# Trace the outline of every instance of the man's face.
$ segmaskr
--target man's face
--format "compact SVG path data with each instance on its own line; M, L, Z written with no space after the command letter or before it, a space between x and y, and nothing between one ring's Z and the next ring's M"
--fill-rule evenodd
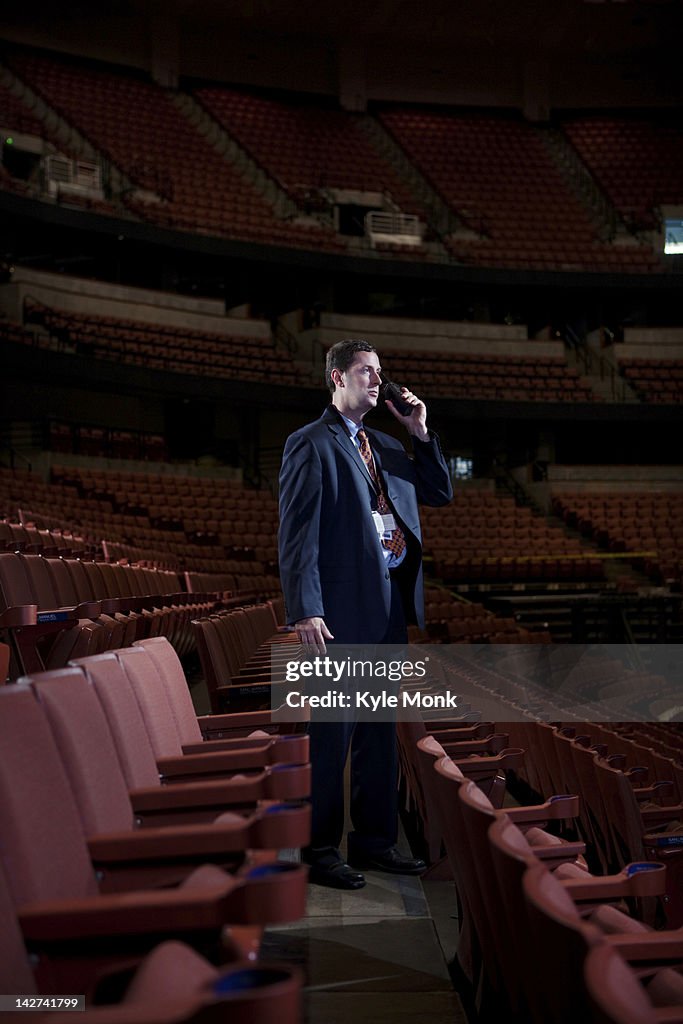
M371 410L377 405L381 380L379 376L380 364L377 353L361 351L356 354L351 364L346 371L340 374L340 379L336 385L345 406L350 410L362 415Z

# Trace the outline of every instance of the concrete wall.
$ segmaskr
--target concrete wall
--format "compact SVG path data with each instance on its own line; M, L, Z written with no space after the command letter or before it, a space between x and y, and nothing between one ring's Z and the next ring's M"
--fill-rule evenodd
M683 359L683 327L663 327L659 328L639 327L625 328L624 335L624 342L615 344L613 348L613 352L617 359L637 358L654 359Z
M321 319L321 327L301 334L303 341L315 341L326 347L346 338L362 338L376 346L380 352L384 350L404 350L419 354L420 350L441 351L445 353L488 354L518 356L564 356L564 349L562 341L528 341L526 326L404 319L383 317L353 316L324 313Z
M221 301L194 298L168 293L64 276L20 267L16 269L10 282L0 287L0 308L10 320L21 322L24 299L30 298L59 310L167 325L219 334L255 337L268 337L271 329L266 321L248 320L241 316L231 317L225 314Z
M568 492L599 494L634 491L683 491L683 466L572 466L550 465L548 469L548 483L553 494Z

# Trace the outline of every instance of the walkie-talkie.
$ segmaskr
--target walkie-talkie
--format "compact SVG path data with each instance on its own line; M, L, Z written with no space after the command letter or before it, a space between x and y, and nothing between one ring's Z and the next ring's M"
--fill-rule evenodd
M403 417L411 414L415 407L404 399L401 394L401 388L393 382L381 371L380 376L382 382L381 387L382 394L385 400L391 401L394 407Z

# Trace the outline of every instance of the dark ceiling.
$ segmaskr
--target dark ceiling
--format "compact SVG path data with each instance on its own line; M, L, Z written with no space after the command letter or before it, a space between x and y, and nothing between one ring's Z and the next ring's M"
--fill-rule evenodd
M304 38L316 45L337 47L360 42L366 45L378 40L405 46L408 60L411 47L500 52L523 50L532 57L587 53L632 56L638 53L674 53L679 46L682 11L680 0L420 0L419 4L411 0L346 0L343 4L321 0L141 0L99 0L96 7L88 0L55 4L53 0L28 0L7 5L0 16L0 31L33 23L37 27L112 17L130 17L132 23L151 15L171 19L176 12L181 26L229 29L233 35L261 35Z

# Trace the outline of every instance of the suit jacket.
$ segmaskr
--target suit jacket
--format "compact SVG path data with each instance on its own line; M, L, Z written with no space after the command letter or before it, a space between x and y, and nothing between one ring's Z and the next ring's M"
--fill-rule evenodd
M387 631L391 600L391 582L371 513L376 506L376 495L369 473L333 405L318 420L293 433L286 442L280 478L279 564L288 622L321 615L338 643L380 643ZM453 498L450 477L437 437L431 433L428 442L414 441L414 457L409 456L401 443L387 434L366 428L386 497L406 536L407 550L400 571L407 620L423 626L422 544L418 505L442 506Z

